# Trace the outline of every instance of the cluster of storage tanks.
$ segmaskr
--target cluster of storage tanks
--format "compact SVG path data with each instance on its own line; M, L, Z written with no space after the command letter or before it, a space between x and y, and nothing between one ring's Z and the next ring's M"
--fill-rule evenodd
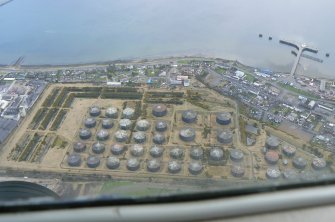
M195 129L190 126L186 126L186 127L181 128L179 132L179 137L182 141L189 142L194 141L196 137L196 133ZM220 143L224 144L228 144L232 143L233 139L233 132L229 129L222 129L217 131L217 141ZM226 126L230 124L231 122L231 114L228 112L224 112L220 113L217 113L216 116L216 123L222 126ZM182 113L182 121L187 124L194 123L197 121L197 112L196 112L192 110L187 110Z
M114 124L113 120L111 119L115 119L118 118L118 109L115 107L108 107L105 112L105 118L101 118L101 129L97 132L96 137L96 139L100 141L104 141L108 139L109 137L108 129L109 129L113 128ZM100 117L102 112L100 108L96 106L94 106L89 108L89 117L85 119L84 124L85 128L80 129L79 134L80 139L85 140L89 140L92 136L91 128L92 129L96 127L97 127L97 117Z
M152 128L153 131L152 140L154 144L148 151L152 159L145 161L147 171L152 172L156 172L162 170L162 165L161 158L166 148L160 146L166 142L166 137L164 133L168 130L169 125L167 121L159 117L165 117L168 113L167 105L162 104L157 104L152 106L152 115L157 118L152 127L150 121L143 119L136 122L134 126L131 120L135 113L135 110L131 108L125 108L121 114L121 118L118 123L118 128L113 135L116 142L109 147L112 155L106 159L106 166L110 169L119 169L122 155L128 150L130 156L126 161L126 168L130 171L135 171L141 168L141 158L145 153L145 148L141 145L147 141L147 131ZM175 147L167 150L170 160L166 163L167 171L173 175L180 172L185 164L189 172L194 175L200 174L204 168L202 161L204 160L205 153L202 147L192 147L189 152L190 160L188 163L183 163L184 153L184 148ZM103 154L107 149L104 142L110 138L108 130L116 126L112 119L117 119L119 116L118 109L114 107L108 107L105 112L104 118L100 119L101 124L101 128L96 134L97 141L91 145L91 154L86 160L87 167L94 168L100 166L100 158L99 154ZM185 142L194 141L196 137L196 130L186 124L196 123L198 115L196 111L191 110L187 110L182 113L182 121L187 125L179 130L179 138ZM98 123L96 118L101 116L101 109L95 106L90 108L89 112L90 116L85 120L84 124L85 128L81 129L78 136L83 140L89 140L92 136L91 129L97 127ZM67 160L69 166L81 166L83 160L79 153L85 152L88 148L86 143L80 141L73 144L74 153L69 155ZM244 176L244 167L237 163L242 161L244 156L241 150L235 149L230 152L230 158L234 163L231 168L231 174L237 177ZM224 144L228 144L232 143L233 133L228 129L217 131L217 142ZM219 147L212 147L208 153L208 160L220 162L225 158L223 149ZM219 126L228 126L231 122L231 114L226 112L216 114L216 121ZM129 141L130 134L135 144L131 145L127 145L121 144ZM135 129L134 133L130 133L131 129Z
M165 163L167 166L167 171L172 174L176 174L182 171L183 164L187 164L188 172L194 175L197 175L203 172L204 166L202 161L207 160L219 162L226 159L223 149L220 147L212 147L208 152L208 156L200 146L192 147L189 148L189 159L188 164L184 162L185 149L180 147L172 147L168 149L158 145L154 145L147 150L150 157L146 162L146 170L150 172L157 172L162 170L163 164L161 160L165 151L170 159ZM146 149L140 144L126 145L118 143L113 143L110 148L110 151L113 156L109 156L106 160L106 166L110 169L119 169L121 161L126 151L128 151L130 155L126 162L126 168L130 171L136 171L141 168L141 160L145 155ZM240 163L244 160L244 155L242 151L238 149L231 149L229 157L233 163L231 167L231 174L236 177L240 177L244 175L245 169ZM106 147L102 142L97 142L92 145L92 150L94 154L89 156L86 160L87 167L92 168L97 168L100 164L100 158L98 154L105 153ZM68 156L68 166L77 167L82 164L82 158L79 154L85 151L86 145L80 142L78 142L73 144L74 152Z
M308 161L301 155L297 155L297 151L295 147L285 144L281 147L282 155L279 150L280 144L279 138L272 136L267 138L265 144L264 153L264 157L266 161L269 165L269 167L266 172L267 178L272 179L276 179L282 177L292 179L297 179L299 174L298 175L298 171L305 170L308 165ZM326 166L326 161L322 158L316 158L318 157L312 159L311 166L314 170L323 170ZM290 159L292 163L293 169L287 169L281 172L277 165L280 159L282 159L283 165L287 165ZM299 176L304 177L304 173Z

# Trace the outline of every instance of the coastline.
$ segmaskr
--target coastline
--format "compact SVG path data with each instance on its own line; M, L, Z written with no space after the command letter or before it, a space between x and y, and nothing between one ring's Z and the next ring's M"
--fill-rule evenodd
M127 58L111 60L80 63L58 64L40 64L20 65L20 67L13 67L9 65L0 64L0 72L5 72L28 71L52 71L64 68L69 69L85 69L92 68L103 67L107 66L111 64L145 64L170 62L172 61L176 62L179 60L206 60L228 62L237 62L246 67L255 69L258 68L244 63L238 60L228 59L218 57L201 55L177 55L165 56L160 56L145 57ZM313 76L308 74L298 75L302 77L322 79L329 81L335 81L335 76L331 78L327 76ZM276 70L275 72L279 72L286 73L286 72Z

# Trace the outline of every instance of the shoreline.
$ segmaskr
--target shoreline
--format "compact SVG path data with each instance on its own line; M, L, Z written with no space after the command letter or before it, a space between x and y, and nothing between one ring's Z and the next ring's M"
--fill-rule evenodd
M111 60L90 62L81 63L59 64L40 64L20 65L20 67L14 67L10 65L0 64L0 72L6 72L29 71L34 71L41 70L48 71L53 71L53 69L57 69L66 68L70 69L81 68L87 68L102 67L107 66L111 64L143 64L159 62L168 62L182 60L202 60L207 59L213 61L233 62L233 61L237 62L246 67L256 69L256 67L249 65L243 63L238 60L227 59L218 57L202 55L173 55L171 56L163 56L145 57L127 58ZM313 76L306 74L299 76L303 77L321 79L329 81L335 81L335 76L331 78L323 76L321 77L317 76ZM273 72L280 72L285 73L287 72L279 71L278 70Z

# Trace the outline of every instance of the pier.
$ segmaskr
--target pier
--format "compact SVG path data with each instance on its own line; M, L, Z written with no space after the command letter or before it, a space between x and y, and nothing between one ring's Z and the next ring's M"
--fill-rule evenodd
M317 53L318 51L317 49L306 45L307 44L302 44L300 45L296 43L285 40L282 40L278 41L282 44L284 44L295 48L299 51L298 52L293 54L296 54L296 58L294 62L294 64L291 70L290 74L292 77L294 76L298 65L301 57L304 56L301 54L305 51L308 51L313 53ZM305 55L304 57L306 57Z

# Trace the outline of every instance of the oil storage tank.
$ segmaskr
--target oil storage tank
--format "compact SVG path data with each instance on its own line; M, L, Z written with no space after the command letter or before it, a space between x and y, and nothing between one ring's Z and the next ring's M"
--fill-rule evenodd
M298 169L304 169L306 167L307 163L307 162L303 157L299 156L298 156L294 158L293 161L293 166Z
M90 128L92 128L96 126L96 120L95 119L90 117L91 118L87 118L84 123L85 127Z
M148 121L144 119L142 120L137 121L136 125L136 129L140 131L145 131L149 129L150 128L150 124L149 121Z
M244 156L243 152L241 151L243 150L237 149L233 149L231 150L230 151L230 159L235 162L239 162L243 160Z
M89 139L92 135L91 131L87 129L81 129L79 133L79 137L84 140L85 140Z
M119 168L120 164L120 159L116 157L112 156L108 157L106 165L109 169L115 169Z
M112 120L110 119L103 119L102 122L102 128L107 129L111 129L112 128L114 124Z
M107 140L109 138L109 134L107 130L102 129L98 131L97 136L96 136L98 140L103 141Z
M199 147L193 147L192 149L191 147L190 153L190 157L195 160L199 160L203 159L203 149Z
M231 174L235 177L240 177L244 176L245 172L245 168L242 166L237 164L233 164L231 167Z
M194 129L189 127L185 127L180 130L179 135L180 139L186 142L190 142L194 140L196 135Z
M86 144L81 142L77 142L73 144L73 148L75 152L80 153L85 151L86 149Z
M132 127L132 123L130 119L122 119L119 121L120 129L124 130L128 130Z
M130 150L131 154L136 157L142 156L144 153L144 147L142 145L136 144L132 146Z
M92 107L91 107L89 112L92 117L96 117L100 115L101 111L99 107L95 106L94 106Z
M118 118L118 109L116 107L110 106L112 107L108 107L106 110L105 115L107 118L114 118L114 119Z
M280 178L281 174L280 170L277 168L275 168L271 167L267 169L266 174L267 178L272 179L276 179Z
M221 112L222 113L218 113L216 116L216 122L221 125L229 125L231 122L231 114L228 112Z
M93 153L98 154L100 154L104 152L105 150L105 144L104 144L100 142L97 142L92 145L92 149Z
M201 162L197 161L192 161L191 163L190 161L188 168L190 173L194 175L200 174L202 172L203 168L203 166Z
M133 108L130 108L128 107L124 109L123 112L123 118L130 119L133 117L134 117L135 111Z
M128 132L124 130L118 130L117 132L116 130L115 137L116 141L119 142L124 142L128 140L129 136Z
M162 104L155 104L152 109L152 114L157 117L162 117L166 115L167 113L167 109L166 105Z
M130 158L129 160L128 158L127 165L127 169L131 171L135 171L139 169L140 167L140 161L136 158Z
M80 154L76 153L73 153L69 155L67 161L69 166L73 167L77 167L81 165L81 158Z
M277 149L279 146L280 142L278 138L273 136L271 136L267 138L266 143L266 148L271 149Z
M217 136L218 143L219 142L223 144L228 144L232 143L233 139L233 135L232 131L227 129L228 130L219 130Z
M126 148L125 145L117 143L114 143L111 147L111 153L115 155L120 155L124 152Z
M161 121L157 121L155 127L156 131L163 132L167 130L167 122L163 120L159 120Z
M151 147L150 151L150 155L155 158L161 157L163 155L164 149L164 148L160 146L155 145Z
M279 154L275 151L271 150L267 152L266 152L265 156L265 160L270 164L275 164L277 163L279 159Z
M312 161L312 167L316 170L320 170L325 168L326 167L326 163L325 159L321 158L314 158Z
M184 152L182 148L176 147L174 149L173 147L170 151L170 157L174 158L175 159L182 159L184 155Z
M153 140L154 143L157 144L161 144L165 143L165 138L164 134L160 133L154 133Z
M175 160L172 160L168 162L168 170L169 172L174 174L180 172L181 170L181 165L182 167L181 163Z
M159 171L161 166L161 162L159 160L155 159L150 159L152 160L148 160L147 163L147 168L149 172L155 172Z
M284 145L282 149L282 150L285 156L286 155L288 157L292 157L294 156L296 152L296 148L292 146Z
M136 144L137 143L144 143L146 140L146 134L143 132L134 132L133 134L133 138Z
M224 153L222 149L218 147L213 147L215 148L211 148L210 151L209 156L211 160L215 161L219 161L223 160L224 157Z
M87 159L87 166L90 168L95 168L99 166L100 164L100 158L97 156L89 156Z
M197 113L195 111L191 110L187 110L183 112L182 115L182 120L186 123L192 123L196 121L197 117Z

